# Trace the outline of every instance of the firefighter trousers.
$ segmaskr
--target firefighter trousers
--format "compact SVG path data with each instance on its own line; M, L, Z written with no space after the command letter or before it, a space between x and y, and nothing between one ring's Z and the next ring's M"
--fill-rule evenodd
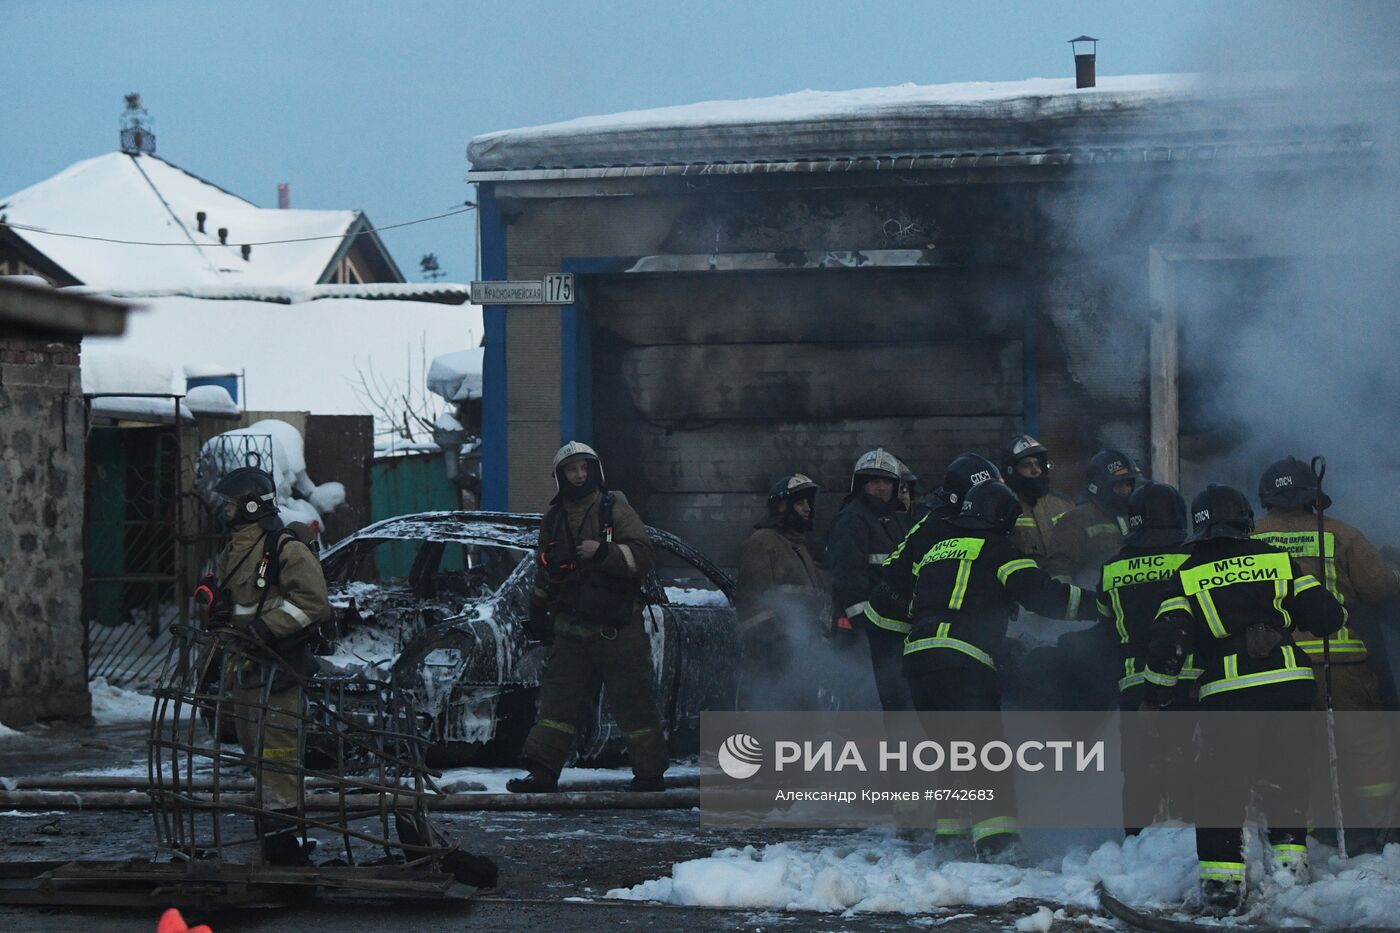
M1001 712L1001 689L999 675L995 669L950 650L934 648L904 656L903 667L915 709L921 712ZM978 777L976 790L991 792L988 799L976 799L951 807L946 817L941 809L936 820L939 835L956 835L970 831L974 846L985 847L994 837L1019 834L1014 785L1009 770ZM1004 735L982 735L985 741L1004 740Z
M653 675L650 640L639 619L615 628L564 622L556 623L554 641L550 648L540 688L537 721L526 738L521 757L557 776L573 752L579 731L584 728L595 705L600 684L609 710L628 740L630 764L635 775L643 778L660 777L667 768L668 754L652 686Z
M264 707L262 685L235 686L231 690L231 713L235 718L236 733L240 746L249 759L249 766L254 772L257 799L261 808L277 810L291 809L299 806L302 786L301 779L300 723L303 710L303 693L300 685L267 694Z
M1269 826L1268 839L1278 859L1306 858L1306 815L1301 807L1283 803L1276 788L1286 782L1308 782L1308 768L1300 756L1310 755L1319 747L1313 736L1299 734L1296 748L1286 748L1283 743L1268 740L1262 732L1253 736L1258 748L1242 747L1239 730L1224 728L1210 714L1217 711L1305 711L1311 709L1314 687L1310 681L1295 681L1236 689L1208 696L1199 701L1201 748L1196 785L1197 796L1208 796L1239 814L1239 823L1233 826L1196 826L1196 841L1201 881L1244 882L1245 870L1242 827L1252 791L1258 789L1258 797ZM1257 761L1257 766L1248 772L1238 767L1238 761ZM1290 800L1306 800L1306 794L1290 795Z
M886 712L904 712L914 708L909 686L905 678L903 664L904 635L868 623L863 626L871 659L873 672L882 710Z

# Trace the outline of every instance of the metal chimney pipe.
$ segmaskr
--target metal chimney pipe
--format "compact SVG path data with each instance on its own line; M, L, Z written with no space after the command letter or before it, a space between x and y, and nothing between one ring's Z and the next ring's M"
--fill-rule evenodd
M205 233L205 223L207 219L207 214L203 211L196 212L197 229L199 233Z
M287 183L279 183L277 187L278 197L278 209L290 209L290 185Z
M217 230L218 239L221 245L227 245L228 229L222 227Z
M1070 40L1074 54L1076 77L1076 89L1091 88L1096 87L1096 49L1097 39L1086 35ZM1081 51L1081 43L1087 44Z

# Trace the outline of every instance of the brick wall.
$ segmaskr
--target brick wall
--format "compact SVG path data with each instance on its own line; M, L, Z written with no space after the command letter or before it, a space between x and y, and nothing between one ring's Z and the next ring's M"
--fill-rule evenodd
M7 491L0 503L0 721L15 727L39 719L86 716L89 712L81 609L84 494L84 410L79 374L79 343L0 334L0 489Z

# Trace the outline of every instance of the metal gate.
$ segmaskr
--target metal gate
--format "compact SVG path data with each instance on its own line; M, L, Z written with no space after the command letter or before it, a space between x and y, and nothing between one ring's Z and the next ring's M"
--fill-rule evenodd
M221 547L224 533L214 506L213 488L224 474L240 465L273 466L270 435L220 435L191 450L196 438L179 423L97 426L88 421L83 611L88 678L132 688L153 687L168 655L171 626L189 622L190 594Z

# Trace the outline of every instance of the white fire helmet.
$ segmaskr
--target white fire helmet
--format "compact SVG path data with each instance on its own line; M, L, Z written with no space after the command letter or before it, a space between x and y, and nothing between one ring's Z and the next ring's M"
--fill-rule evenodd
M852 475L850 491L857 492L859 478L880 478L889 479L898 484L901 478L901 463L895 456L881 448L877 448L860 456L855 464Z
M570 441L560 448L553 459L552 470L557 489L559 482L559 472L566 462L578 458L590 459L596 466L598 473L598 479L600 486L605 483L602 463L595 450L588 445L578 441Z

